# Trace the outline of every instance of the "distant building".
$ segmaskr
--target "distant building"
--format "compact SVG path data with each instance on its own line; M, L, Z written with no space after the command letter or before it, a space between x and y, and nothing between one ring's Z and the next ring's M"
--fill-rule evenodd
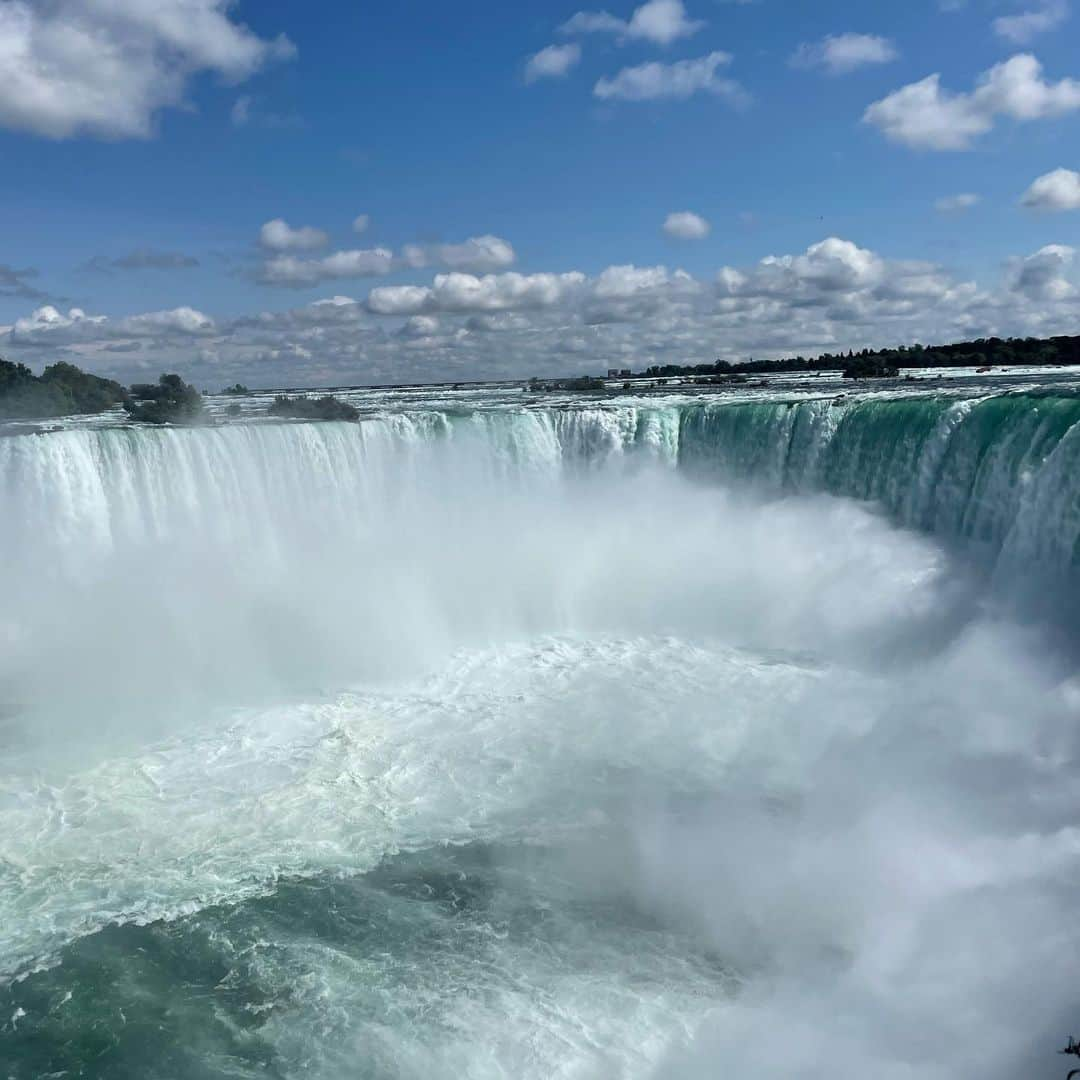
M612 368L607 370L607 378L615 378L620 376L620 370Z

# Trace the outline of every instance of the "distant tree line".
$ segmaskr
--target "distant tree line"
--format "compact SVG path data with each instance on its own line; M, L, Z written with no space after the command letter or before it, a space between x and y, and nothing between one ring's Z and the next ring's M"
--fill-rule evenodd
M687 365L653 365L643 372L642 377L701 376L737 374L765 374L790 372L851 371L854 378L877 372L889 373L912 368L990 367L1014 365L1046 366L1053 365L1080 365L1080 336L1058 336L1047 339L1029 338L990 338L928 347L918 344L891 349L851 351L834 354L826 353L814 358L795 357L777 360L752 360L735 363L719 360L711 364Z

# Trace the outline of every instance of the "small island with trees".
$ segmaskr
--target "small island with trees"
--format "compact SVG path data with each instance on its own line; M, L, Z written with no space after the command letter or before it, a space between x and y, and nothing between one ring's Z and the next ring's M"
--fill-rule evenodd
M45 368L42 376L36 376L25 365L0 359L0 419L45 419L71 415L100 413L123 402L129 393L120 383L85 373L71 363L59 362Z
M0 421L56 419L69 416L101 414L120 406L130 422L159 425L167 424L188 426L212 424L214 420L201 392L174 373L162 374L156 383L136 383L127 388L118 382L89 374L69 363L61 362L48 366L38 377L25 365L0 359ZM263 415L286 419L355 421L360 417L357 408L330 395L316 397L278 395ZM235 397L249 394L247 387L237 384L224 390L222 395ZM232 403L223 412L233 418L243 413L239 404Z
M354 421L359 419L359 411L353 406L330 395L313 398L301 396L291 397L280 395L275 397L268 410L270 416L308 420L341 421Z
M198 424L208 421L202 396L194 387L187 384L176 374L162 374L156 384L133 384L123 403L125 411L132 420L151 423Z

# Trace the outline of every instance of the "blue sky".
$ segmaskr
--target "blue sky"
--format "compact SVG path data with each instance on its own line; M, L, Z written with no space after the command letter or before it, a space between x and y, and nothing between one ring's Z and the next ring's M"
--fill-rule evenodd
M554 373L647 363L774 355L991 333L1077 332L1080 312L1073 253L1080 213L1080 25L1064 0L925 0L873 5L853 0L649 0L645 3L522 2L286 3L281 0L0 0L0 353L38 367L60 358L126 377L170 367L211 386L240 378L258 385Z

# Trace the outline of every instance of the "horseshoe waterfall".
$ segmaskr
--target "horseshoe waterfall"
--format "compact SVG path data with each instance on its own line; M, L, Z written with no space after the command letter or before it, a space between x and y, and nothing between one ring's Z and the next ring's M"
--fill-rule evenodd
M1072 372L1036 382L826 393L800 387L604 398L482 391L353 394L360 423L235 421L195 429L70 421L49 432L11 430L0 445L0 1077L151 1078L694 1078L780 1075L935 1080L1035 1075L1069 1029L1080 929L1071 900L1080 881L1080 619L1080 400Z

